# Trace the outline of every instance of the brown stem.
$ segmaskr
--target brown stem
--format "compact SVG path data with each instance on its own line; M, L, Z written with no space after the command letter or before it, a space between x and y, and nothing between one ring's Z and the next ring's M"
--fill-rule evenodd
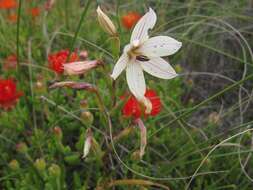
M151 181L139 179L123 179L121 180L115 180L109 183L105 189L110 188L114 187L112 186L125 185L132 185L149 186L154 186L159 187L163 189L170 190L170 188L162 184L156 183Z

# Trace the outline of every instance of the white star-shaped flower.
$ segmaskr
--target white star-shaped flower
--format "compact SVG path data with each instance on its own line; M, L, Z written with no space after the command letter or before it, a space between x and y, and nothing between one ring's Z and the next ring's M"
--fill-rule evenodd
M143 70L152 75L159 78L166 79L171 79L177 76L175 71L168 62L160 57L171 55L177 52L181 47L182 43L170 37L166 36L158 36L149 38L148 34L148 30L153 28L156 22L157 18L156 14L150 7L149 10L138 22L134 28L131 37L130 43L125 46L123 53L117 62L113 70L111 76L115 81L120 74L121 74L123 70L126 70L126 76L128 85L131 92L138 100L143 100L144 95L146 90L146 86L144 77Z

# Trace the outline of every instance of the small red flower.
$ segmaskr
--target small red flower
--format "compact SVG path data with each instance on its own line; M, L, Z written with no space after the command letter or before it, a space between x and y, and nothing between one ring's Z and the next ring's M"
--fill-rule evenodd
M16 68L17 64L17 59L16 55L9 55L4 61L3 69L6 70L11 70Z
M9 14L7 18L9 22L14 23L18 22L17 21L17 17L18 18L17 14L13 13L12 13L10 14Z
M123 16L122 17L122 22L123 26L127 29L131 29L138 21L141 17L141 15L139 13L135 12L129 12L129 13Z
M13 107L17 102L21 95L22 97L23 93L19 91L17 91L16 86L16 84L13 79L0 79L0 107L6 110L7 110Z
M131 116L135 118L135 119L139 118L143 115L148 116L154 116L160 113L161 109L161 102L159 96L158 97L155 91L150 89L151 90L146 90L145 97L150 101L152 105L152 109L150 114L145 114L145 112L146 108L143 108L143 104L139 102L138 101L133 95L130 96L126 102L124 106L122 111L124 116L129 117Z
M60 51L55 53L48 56L49 68L50 68L56 72L56 73L61 74L64 72L63 64L65 64L66 63L68 58L69 52L68 50L62 50ZM77 53L73 52L70 57L68 62L74 62L79 60L79 57Z
M40 14L40 8L36 7L32 8L31 8L29 13L30 13L33 18L35 18L39 16Z
M17 7L17 3L16 0L0 0L0 9L12 9Z

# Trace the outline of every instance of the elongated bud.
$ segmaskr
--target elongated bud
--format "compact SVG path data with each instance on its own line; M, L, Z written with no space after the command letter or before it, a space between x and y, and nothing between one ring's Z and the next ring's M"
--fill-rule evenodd
M96 91L96 88L92 85L88 83L82 82L66 81L64 82L57 82L50 86L49 88L52 89L62 87L66 87L71 88L77 90L83 90L94 91L92 92Z
M140 119L136 119L135 122L139 128L140 130L141 137L140 152L140 158L142 158L145 153L145 148L147 144L147 131L145 126L142 120Z
M113 36L117 36L117 32L116 28L110 18L101 10L99 6L98 6L97 10L97 14L98 20L100 24L100 25L103 29L106 32L110 35Z
M84 145L83 154L82 158L86 158L90 151L92 143L92 132L90 128L88 128L86 132L86 137Z
M84 74L90 70L96 67L101 64L101 61L97 60L93 60L91 61L84 61L68 63L63 65L65 73L68 75L79 75Z

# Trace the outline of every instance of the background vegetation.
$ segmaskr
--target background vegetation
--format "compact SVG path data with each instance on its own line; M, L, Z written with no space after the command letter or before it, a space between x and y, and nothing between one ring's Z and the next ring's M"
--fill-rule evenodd
M82 14L87 4L87 0L81 1L57 0L53 8L48 13L43 10L44 1L34 1L22 0L20 23L12 23L7 19L10 11L0 9L0 60L1 78L13 77L17 79L18 88L22 90L24 95L13 110L9 111L0 110L0 189L7 189L111 189L183 189L202 190L233 189L248 190L252 189L253 174L252 139L252 82L253 2L249 0L146 0L119 1L107 0L92 1L83 20L77 39L73 41ZM117 82L116 98L120 105L116 109L112 109L111 79L109 75L118 57L115 42L99 27L96 17L96 8L99 3L118 26L122 47L129 41L130 31L122 27L120 17L128 12L134 11L144 14L150 5L158 14L158 22L151 35L169 35L183 42L183 46L180 52L170 58L170 62L180 75L175 79L167 81L157 79L147 75L149 87L158 91L163 105L163 110L159 116L145 120L145 124L148 129L148 144L145 155L141 160L137 158L136 152L139 148L139 131L133 127L130 119L122 117L120 97L126 92L127 88L124 75ZM61 80L72 80L88 82L97 86L103 99L103 103L110 112L110 116L104 115L99 109L95 95L89 92L66 89L49 90L48 86L56 79L54 73L48 68L47 57L48 53L71 48L78 50L88 50L90 59L102 59L105 65L89 73L82 78L62 76ZM18 71L4 71L3 64L6 57L17 52L19 46L20 67ZM92 127L95 143L86 160L81 158L87 127ZM28 10L33 7L40 7L40 15L35 17L29 15ZM113 150L111 144L110 131L115 138ZM81 100L86 100L88 105L84 107L80 106ZM112 123L112 131L109 130L109 119ZM122 133L124 129L123 137L117 139ZM16 27L20 24L18 34ZM12 11L17 13L18 9Z

